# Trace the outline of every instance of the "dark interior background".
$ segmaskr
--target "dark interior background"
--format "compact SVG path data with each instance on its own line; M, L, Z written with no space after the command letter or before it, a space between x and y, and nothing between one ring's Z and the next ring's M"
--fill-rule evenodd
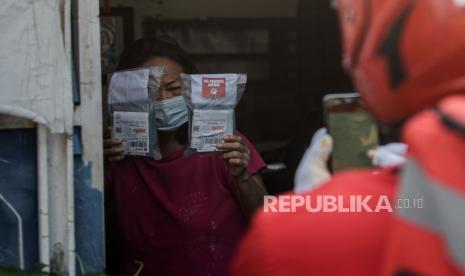
M215 6L202 7L209 1L169 0L111 0L101 2L102 11L101 22L102 30L103 84L106 84L106 74L113 70L119 54L126 44L142 36L153 35L172 37L190 53L202 73L248 73L247 91L237 109L237 128L250 139L268 164L280 164L264 171L264 179L269 191L274 194L291 189L294 172L302 155L309 144L314 131L323 125L322 116L322 97L326 94L352 91L350 80L341 67L340 41L336 11L332 8L329 0L306 0L266 1L260 0L238 1L227 0L215 1Z

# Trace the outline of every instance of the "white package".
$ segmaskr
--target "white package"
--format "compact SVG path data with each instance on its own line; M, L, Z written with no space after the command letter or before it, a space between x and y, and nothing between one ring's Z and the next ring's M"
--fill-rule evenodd
M235 114L234 110L241 98L245 89L247 78L245 74L200 74L190 75L182 74L183 86L183 95L186 101L189 111L189 144L187 154L198 153L206 153L219 151L215 146L223 141L224 136L233 134L235 130Z
M111 78L109 89L108 101L110 116L112 123L112 138L121 140L125 155L144 156L148 156L157 159L161 159L161 156L155 122L155 117L153 105L153 100L159 93L160 82L163 74L163 68L159 67L152 67L121 71L114 73Z

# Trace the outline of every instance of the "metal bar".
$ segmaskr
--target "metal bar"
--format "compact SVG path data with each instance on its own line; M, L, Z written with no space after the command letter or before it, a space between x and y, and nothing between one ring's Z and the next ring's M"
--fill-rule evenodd
M72 137L66 134L53 134L48 132L47 146L48 154L49 199L50 244L51 248L51 271L60 275L75 275L74 230L74 210L72 209L74 204L73 162L72 155Z
M67 252L66 256L68 257L67 263L68 267L67 266L68 275L73 276L76 274L75 241L74 202L74 165L73 144L72 135L64 137L63 141L66 151L64 155L66 159L66 177L65 175L66 183L66 211L67 209L66 218L66 236ZM69 61L70 66L73 66L73 55L72 46L73 42L72 29L72 5L71 1L78 1L76 0L62 0L64 3L64 28L63 32L64 38L64 43L67 60ZM72 93L72 84L70 87L69 93ZM70 70L71 75L73 71L74 70ZM72 76L69 77L72 81Z
M74 116L75 122L81 126L82 141L83 147L83 161L87 164L92 163L92 186L103 192L103 155L102 104L101 69L99 4L96 0L79 0L77 3L76 13L77 21L77 32L78 44L74 46L78 48L78 57L74 58L78 65L78 74L80 97L80 106L76 109L79 113Z
M10 209L15 216L17 220L18 226L18 246L19 262L19 266L23 271L24 269L24 261L23 240L23 226L22 219L20 215L16 210L9 202L9 201L4 198L2 194L0 194L0 200L4 202L6 206Z
M50 251L49 228L48 196L48 181L47 158L47 129L45 125L39 124L37 126L37 143L38 147L37 151L38 165L38 213L39 235L39 257L40 263L46 265L44 271L48 272L48 267L50 263Z
M69 275L74 276L76 273L76 263L75 228L75 219L74 196L74 166L73 143L72 136L68 136L66 143L67 165L67 215L67 226L68 248L68 254L69 258L68 267Z

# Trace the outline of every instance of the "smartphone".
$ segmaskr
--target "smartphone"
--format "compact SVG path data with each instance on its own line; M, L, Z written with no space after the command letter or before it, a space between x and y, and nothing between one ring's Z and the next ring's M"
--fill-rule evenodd
M365 110L357 93L344 93L342 94L331 94L327 95L323 98L324 118L329 133L332 137L334 147L330 167L333 172L356 168L367 168L372 167L371 162L367 155L368 150L375 148L379 145L379 133L377 123L370 114Z

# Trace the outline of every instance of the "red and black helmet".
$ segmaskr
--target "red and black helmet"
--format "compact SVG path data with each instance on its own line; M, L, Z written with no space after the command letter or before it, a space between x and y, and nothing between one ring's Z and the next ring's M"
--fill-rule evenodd
M437 102L443 97L450 94L465 94L465 0L339 0L337 4L342 32L344 67L349 70L356 86L370 111L382 122L395 122Z

